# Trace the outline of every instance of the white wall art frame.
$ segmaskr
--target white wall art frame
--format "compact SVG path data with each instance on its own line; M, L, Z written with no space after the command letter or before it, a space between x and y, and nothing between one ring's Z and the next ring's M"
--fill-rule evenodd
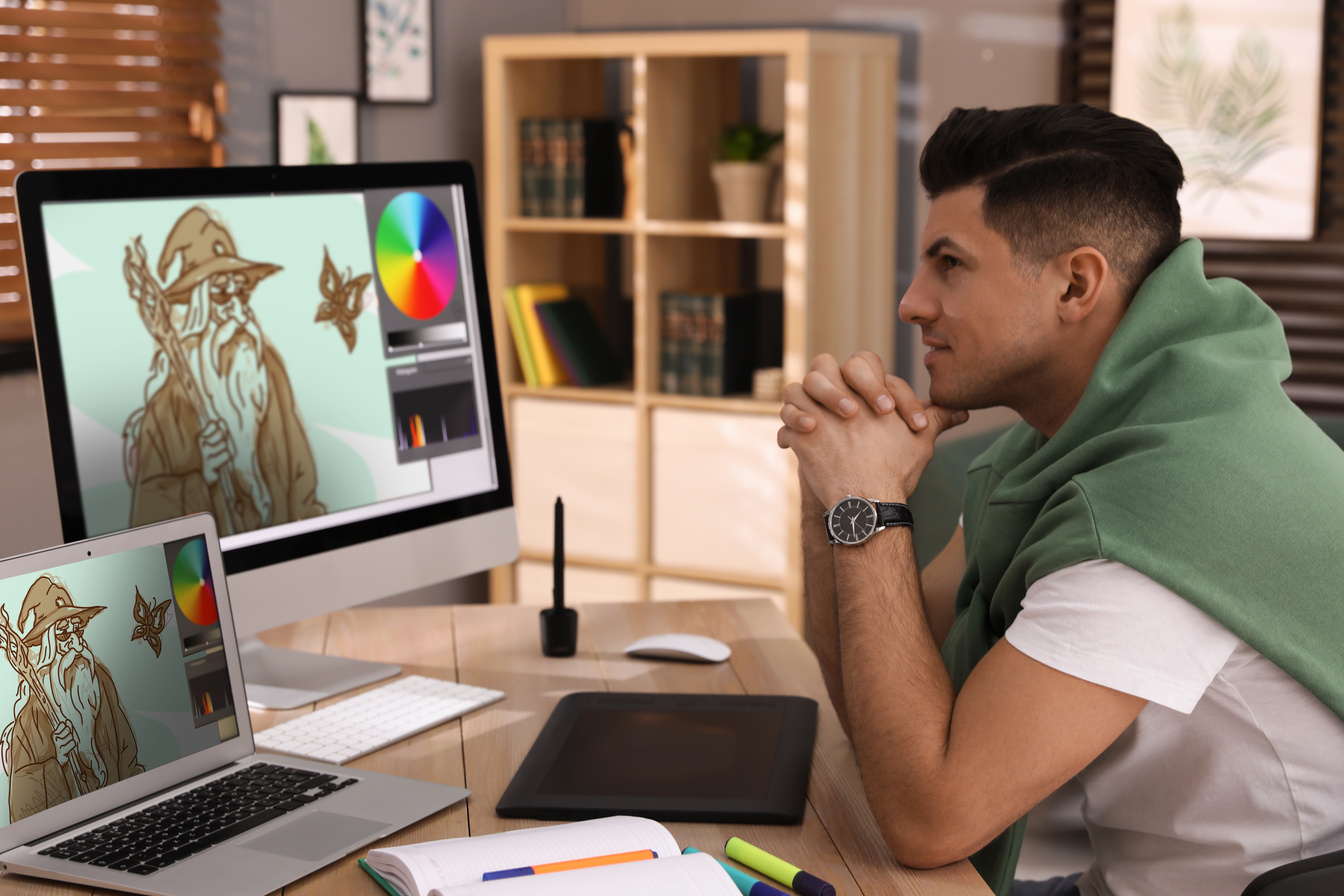
M1321 101L1324 0L1116 0L1111 110L1154 127L1176 151L1185 169L1186 183L1180 194L1184 233L1192 237L1311 240L1316 228L1321 137Z
M358 97L353 94L331 93L277 93L275 99L276 143L276 162L281 165L350 164L358 161Z
M365 42L365 98L370 102L407 103L429 103L433 101L434 86L432 0L364 0Z

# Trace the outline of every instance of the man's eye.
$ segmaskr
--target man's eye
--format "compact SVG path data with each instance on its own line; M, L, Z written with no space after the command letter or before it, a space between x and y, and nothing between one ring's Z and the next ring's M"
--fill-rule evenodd
M949 270L953 268L961 266L961 260L955 257L948 255L941 256L941 258L944 269Z

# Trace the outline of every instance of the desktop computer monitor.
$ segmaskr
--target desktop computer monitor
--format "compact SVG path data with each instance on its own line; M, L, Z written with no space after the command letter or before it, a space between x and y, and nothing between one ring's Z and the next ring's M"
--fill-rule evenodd
M341 166L25 172L17 181L16 193L64 538L70 541L199 511L213 512L219 529L249 700L277 708L304 703L397 672L397 668L270 649L251 636L263 629L477 572L515 560L518 546L474 176L468 162ZM184 579L176 611L190 613L193 582Z

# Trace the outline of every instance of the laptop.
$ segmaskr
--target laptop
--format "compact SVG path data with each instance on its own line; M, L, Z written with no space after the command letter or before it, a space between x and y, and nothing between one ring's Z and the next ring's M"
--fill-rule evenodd
M0 870L157 896L270 893L358 848L467 797L468 790L295 758L255 753L214 518L198 514L0 561Z

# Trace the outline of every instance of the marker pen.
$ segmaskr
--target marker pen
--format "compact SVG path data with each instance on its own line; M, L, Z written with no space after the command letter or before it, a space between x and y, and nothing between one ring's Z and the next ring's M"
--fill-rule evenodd
M836 896L834 886L736 837L731 837L724 846L727 856L793 889L804 896Z
M788 896L781 891L743 872L716 859L729 875L743 896ZM682 855L701 852L693 847L688 847L682 850Z
M484 873L482 880L487 881L593 867L631 862L657 858L657 853L649 848L630 852L543 864L535 866L527 866Z

